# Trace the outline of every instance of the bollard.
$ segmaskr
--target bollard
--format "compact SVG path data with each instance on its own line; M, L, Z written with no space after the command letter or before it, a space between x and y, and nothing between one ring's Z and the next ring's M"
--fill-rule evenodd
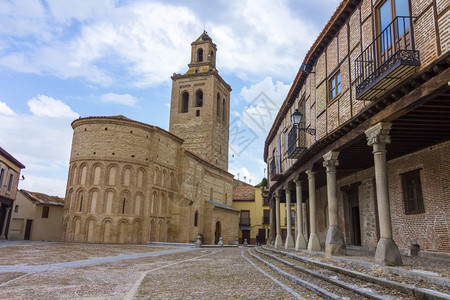
M195 248L200 248L202 247L201 236L197 236L197 241L195 243Z
M223 242L222 237L219 237L219 241L218 244L219 246L223 246Z

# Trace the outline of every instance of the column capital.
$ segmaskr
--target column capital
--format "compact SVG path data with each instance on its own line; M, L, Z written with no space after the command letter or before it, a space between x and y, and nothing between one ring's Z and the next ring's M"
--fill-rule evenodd
M281 197L279 193L277 191L274 195L275 198L277 202L278 201L279 201Z
M282 188L287 192L285 193L289 193L290 195L291 189L289 186L289 183L288 183Z
M339 153L338 151L330 151L323 155L324 163L323 161L323 166L327 168L327 171L335 171L337 165L338 167L339 165L339 161L337 160Z
M308 179L311 179L315 177L313 176L317 173L312 170L308 170L304 172L308 175Z
M365 132L367 139L367 143L370 147L371 146L378 143L379 144L388 144L391 142L389 134L392 124L393 123L387 122L381 122L377 124L366 130Z
M296 185L297 186L301 186L302 180L298 179L294 179L293 181Z

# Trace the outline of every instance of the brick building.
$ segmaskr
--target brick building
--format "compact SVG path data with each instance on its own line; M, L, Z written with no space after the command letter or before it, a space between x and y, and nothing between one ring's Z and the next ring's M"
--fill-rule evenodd
M237 241L239 212L232 208L232 174L228 173L228 142L229 96L231 88L221 77L215 67L216 46L205 31L192 45L191 63L185 75L174 74L171 103L170 132L157 127L132 120L122 116L80 118L71 123L74 130L67 187L63 228L63 239L67 241L102 243L143 243L147 241L190 242L201 236L205 244L217 243L222 236L224 244Z
M0 239L8 239L8 231L10 224L14 202L16 198L17 190L21 168L22 169L26 167L4 149L0 147Z
M448 159L450 152L450 71L448 67L450 63L450 11L448 1L406 0L343 0L308 52L266 139L264 157L268 164L270 196L278 229L272 240L276 247L281 247L279 208L279 202L294 202L302 214L297 214L297 231L303 233L294 237L296 248L314 251L324 250L327 255L345 254L347 244L376 250L375 259L379 264L402 264L400 252L407 253L411 251L442 253L450 253L450 163Z

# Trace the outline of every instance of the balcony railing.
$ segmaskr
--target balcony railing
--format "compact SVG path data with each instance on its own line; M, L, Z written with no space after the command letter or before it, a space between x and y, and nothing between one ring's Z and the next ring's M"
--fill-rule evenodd
M273 181L278 179L282 174L282 170L281 165L279 166L277 162L278 157L275 156L271 159L270 164L270 179Z
M416 67L420 65L419 51L415 49L414 40L414 36L412 28L412 17L406 17L400 16L395 18L355 60L356 90L356 98L362 100L373 100L383 93L396 85L401 80L407 77L413 73Z
M294 126L290 131L288 134L288 158L292 158L295 159L299 158L302 153L306 150L306 147L300 146L304 143L305 139L305 132ZM300 135L298 135L299 130L300 131ZM302 122L300 126L304 125L303 124Z
M240 220L239 225L242 226L250 226L251 222L250 224L250 218L240 218Z

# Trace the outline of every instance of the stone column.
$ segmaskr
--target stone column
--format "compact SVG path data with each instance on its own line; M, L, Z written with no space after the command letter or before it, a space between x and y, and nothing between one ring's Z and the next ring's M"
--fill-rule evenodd
M310 217L310 235L307 249L310 251L320 251L321 247L317 233L316 208L315 189L315 174L311 169L305 172L308 176L309 195Z
M275 195L276 203L275 202L276 217L276 232L275 245L274 243L275 248L281 248L282 246L281 228L280 219L280 196L277 192Z
M4 216L2 229L0 235L0 240L2 240L6 239L6 231L7 223L10 207L6 206L5 207L5 212Z
M346 248L343 235L341 230L338 224L338 216L336 178L336 168L339 164L337 158L340 152L334 151L330 151L323 156L324 159L323 166L326 167L327 179L327 195L328 205L329 227L328 227L325 245L325 255L329 257L332 255L345 255L346 251Z
M294 181L296 185L296 227L297 233L295 246L295 250L298 251L301 249L306 249L307 245L305 237L303 233L303 219L302 198L302 190L301 183L303 183L299 180L294 180Z
M391 142L389 132L392 125L391 123L381 122L364 131L367 137L367 144L373 147L374 162L376 186L379 221L381 238L378 242L375 257L375 262L381 265L402 265L402 261L400 253L397 246L392 237L392 226L390 212L387 176L386 151L386 145Z
M274 244L276 235L276 224L275 205L275 201L271 200L273 201L270 201L269 223L269 242L272 246Z
M294 241L292 235L291 213L291 192L290 188L287 186L285 187L286 197L286 216L287 234L285 244L285 249L289 249L294 247Z

